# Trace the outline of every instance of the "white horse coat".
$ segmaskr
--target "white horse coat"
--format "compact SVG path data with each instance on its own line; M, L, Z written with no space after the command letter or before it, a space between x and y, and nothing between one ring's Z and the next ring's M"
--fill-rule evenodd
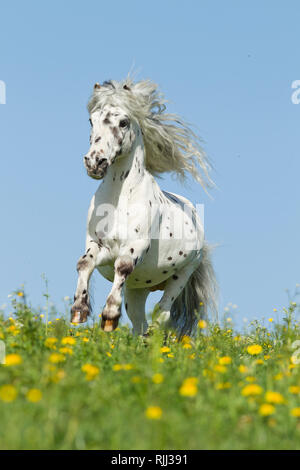
M145 315L145 302L150 291L161 289L164 293L157 307L158 315L156 323L175 327L182 334L191 332L198 317L206 314L208 304L215 307L215 281L207 246L204 242L204 231L202 223L194 207L187 199L161 190L152 174L173 170L183 176L187 170L203 185L204 181L193 160L194 157L207 178L208 163L205 156L190 130L175 116L165 114L162 99L151 82L139 82L135 85L128 78L124 83L106 82L101 86L96 83L89 107L92 128L90 150L83 159L89 176L103 180L91 202L88 214L86 252L77 262L78 282L71 314L71 322L78 323L86 321L90 311L88 288L90 276L95 268L113 284L102 313L101 327L106 331L111 331L117 327L120 316L123 290L126 311L133 325L133 333L144 334L148 327Z

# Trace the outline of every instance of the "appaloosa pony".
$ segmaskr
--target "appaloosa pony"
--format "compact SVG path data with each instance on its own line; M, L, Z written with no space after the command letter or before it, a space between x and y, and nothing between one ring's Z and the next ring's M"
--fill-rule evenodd
M208 307L216 309L216 283L207 245L204 241L204 231L202 222L192 203L183 197L161 190L153 175L171 171L184 178L188 172L205 188L212 182L208 175L210 166L197 137L177 115L165 113L165 100L151 81L133 82L129 77L124 82L106 81L101 85L96 83L88 106L91 128L90 149L84 157L84 164L89 176L102 182L92 199L88 213L86 251L77 264L78 282L71 313L71 322L76 323L86 322L91 309L88 290L90 277L95 268L107 279L112 282L112 288L102 313L101 327L106 331L112 331L117 327L120 316L123 290L126 311L132 323L134 334L145 334L148 327L145 315L145 303L149 292L159 289L165 291L157 306L155 324L174 328L181 334L190 334L198 319L206 315Z

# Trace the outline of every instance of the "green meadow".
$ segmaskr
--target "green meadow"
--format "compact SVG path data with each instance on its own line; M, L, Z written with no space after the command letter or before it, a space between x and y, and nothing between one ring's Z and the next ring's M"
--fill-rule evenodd
M281 313L282 320L277 324L270 314L262 324L255 320L241 331L237 331L229 315L218 324L200 321L195 336L178 340L174 334L165 335L157 330L149 338L133 337L128 326L121 326L112 333L104 333L100 328L98 318L88 326L72 326L65 316L52 311L42 314L28 306L23 291L13 293L10 316L0 316L0 339L6 350L6 363L0 366L0 449L216 449L300 449L300 341L300 326L297 320L298 306L292 301Z

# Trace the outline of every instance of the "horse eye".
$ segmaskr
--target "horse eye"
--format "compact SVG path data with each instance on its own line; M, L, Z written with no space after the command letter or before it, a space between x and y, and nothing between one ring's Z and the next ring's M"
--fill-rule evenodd
M92 121L90 118L89 120L91 127L93 126Z
M128 119L124 119L120 121L119 126L119 127L124 128L129 126L129 121Z

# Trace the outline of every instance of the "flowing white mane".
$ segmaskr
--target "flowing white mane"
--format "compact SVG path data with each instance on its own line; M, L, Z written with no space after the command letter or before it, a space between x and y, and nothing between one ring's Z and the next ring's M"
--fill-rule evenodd
M119 106L126 110L131 118L135 119L142 129L146 154L146 167L149 172L155 175L166 172L175 172L182 181L188 172L201 184L204 189L214 184L209 175L211 166L205 153L200 144L201 140L187 125L181 118L174 114L166 113L165 97L158 90L157 85L149 80L144 80L134 83L130 77L121 82L113 81L105 82L100 86L96 86L88 104L89 113L101 108L106 105Z

